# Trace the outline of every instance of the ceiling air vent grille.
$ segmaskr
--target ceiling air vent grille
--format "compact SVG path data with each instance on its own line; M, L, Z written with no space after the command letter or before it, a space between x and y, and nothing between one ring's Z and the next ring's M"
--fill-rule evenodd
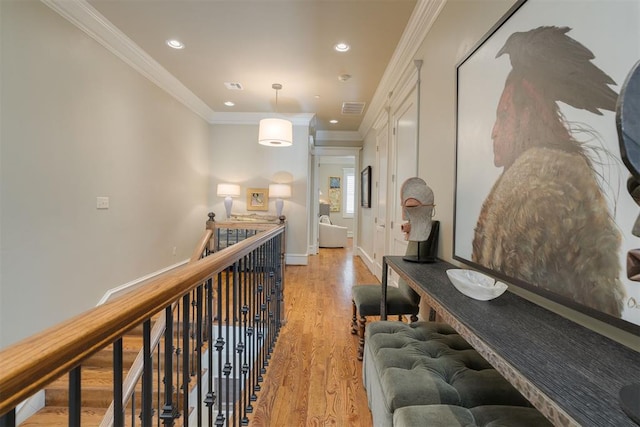
M227 89L232 90L243 90L243 87L241 83L235 82L226 82L224 83Z
M366 104L365 102L343 102L342 107L342 114L347 115L362 115Z

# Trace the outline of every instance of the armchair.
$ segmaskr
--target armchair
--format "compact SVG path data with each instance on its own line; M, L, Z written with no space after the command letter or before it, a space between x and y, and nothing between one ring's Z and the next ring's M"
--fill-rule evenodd
M347 243L347 227L340 226L331 224L329 217L323 214L320 218L319 229L319 246L325 248L330 248L345 247Z

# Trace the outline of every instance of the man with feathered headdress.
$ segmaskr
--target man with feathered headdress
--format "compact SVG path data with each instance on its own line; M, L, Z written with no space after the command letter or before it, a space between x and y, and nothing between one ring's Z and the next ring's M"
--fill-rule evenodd
M540 27L530 31L513 33L496 56L508 54L512 65L499 104L492 134L495 166L505 168L483 204L475 231L472 259L482 265L582 304L617 317L621 316L624 290L619 280L620 271L619 256L621 245L620 234L609 212L605 197L597 181L593 166L582 144L573 137L556 102L561 102L601 115L600 110L615 110L617 95L608 85L616 83L590 61L595 57L587 48L566 34L571 30L566 27Z

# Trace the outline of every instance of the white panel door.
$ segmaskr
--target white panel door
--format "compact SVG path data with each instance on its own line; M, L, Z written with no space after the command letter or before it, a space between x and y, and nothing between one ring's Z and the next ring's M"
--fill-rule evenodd
M377 206L373 207L376 209L374 241L374 274L380 280L382 280L382 257L386 254L387 248L387 206L388 172L389 129L388 121L377 131L376 138L377 151L376 156L375 183Z
M392 187L392 196L389 201L391 208L391 220L392 226L390 232L390 255L405 255L407 243L401 230L401 225L404 221L402 217L402 210L400 196L400 190L404 180L417 175L417 155L418 151L417 130L417 112L416 93L414 89L405 100L393 113L394 136L393 141L393 155L394 161Z

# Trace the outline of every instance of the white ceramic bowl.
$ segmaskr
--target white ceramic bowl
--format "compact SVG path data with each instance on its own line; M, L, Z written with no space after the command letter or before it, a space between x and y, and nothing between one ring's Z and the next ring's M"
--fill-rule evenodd
M459 291L465 295L477 300L487 301L495 298L501 295L507 289L507 285L481 273L476 271L465 269L450 269L446 271L449 279L456 288Z

